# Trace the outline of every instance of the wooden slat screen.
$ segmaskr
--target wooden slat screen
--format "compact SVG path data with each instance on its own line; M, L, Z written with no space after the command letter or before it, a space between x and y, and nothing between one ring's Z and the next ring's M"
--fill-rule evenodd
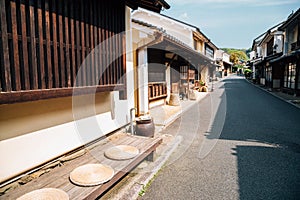
M0 103L5 103L57 97L70 95L70 92L65 92L74 87L84 88L89 86L100 88L96 91L110 91L114 89L124 90L125 84L123 76L126 70L126 62L125 55L119 56L125 52L125 36L123 33L125 29L125 1L71 0L0 0L0 87ZM86 61L88 68L79 72L81 79L75 83L76 77L81 65ZM28 97L22 99L22 92L26 92ZM47 97L47 93L43 90L48 90L53 93ZM99 44L106 44L101 46L98 50ZM90 59L86 59L88 55Z

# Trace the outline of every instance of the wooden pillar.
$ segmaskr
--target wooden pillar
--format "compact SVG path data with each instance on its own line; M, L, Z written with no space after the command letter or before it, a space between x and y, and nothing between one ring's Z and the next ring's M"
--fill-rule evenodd
M7 28L6 9L0 9L0 21L1 25L0 30L1 31L0 40L2 47L2 49L3 53L0 53L0 57L1 59L0 61L3 69L2 68L3 73L1 78L5 79L4 80L4 85L1 85L1 82L0 85L0 91L9 91L9 93L12 89L11 80L11 69L10 71L11 65L10 67L9 48L8 39ZM1 8L5 8L5 0L0 0L0 6Z

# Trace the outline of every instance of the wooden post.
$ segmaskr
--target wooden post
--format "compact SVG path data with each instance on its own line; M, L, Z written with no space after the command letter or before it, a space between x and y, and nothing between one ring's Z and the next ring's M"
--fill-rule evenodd
M28 45L27 32L26 19L26 15L25 6L24 4L20 4L21 20L21 26L22 42L23 58L22 63L23 61L24 80L24 89L26 90L30 90L30 79L29 75L30 73L28 59Z
M60 57L59 71L61 82L61 87L65 87L67 86L66 82L65 69L65 60L64 49L64 45L63 34L65 30L64 31L63 22L63 5L64 3L60 1L58 1L58 13L59 11L58 18L58 30L59 48L59 59Z
M52 1L52 6L51 4L52 12L52 23L53 41L53 59L54 77L55 83L54 81L54 86L55 88L59 88L60 86L59 67L58 66L58 55L57 30L57 16L56 11L57 13L57 8L56 1Z
M51 53L51 48L50 27L50 23L49 4L46 0L45 2L45 14L46 32L46 53L47 71L48 79L47 84L47 88L52 88L53 86L53 77L52 70Z
M10 1L11 13L12 31L13 52L13 57L14 71L14 75L15 89L16 91L20 91L21 89L21 84L20 69L19 54L18 41L17 22L16 3L12 1Z
M46 84L45 75L46 77L45 70L45 65L44 60L45 62L44 55L44 45L43 32L43 28L42 11L42 0L38 0L38 6L37 10L38 16L37 21L38 19L38 34L39 58L39 68L40 72L39 74L41 85L41 89L46 89Z
M63 14L64 12L64 28L65 42L64 40L65 46L65 63L66 83L66 87L71 87L71 71L70 66L71 68L70 61L70 50L69 33L69 20L68 11L69 3L68 5L66 1L64 7L64 9Z
M74 82L76 78L77 69L76 66L76 60L75 43L75 31L74 24L77 23L73 21L75 21L74 6L75 4L70 3L70 31L71 49L71 72L69 73L73 73L71 75L71 81L72 79L71 86L74 86ZM76 33L77 31L78 27L77 29L76 27Z
M5 81L4 85L5 86L1 85L1 90L7 91L11 91L12 90L11 85L11 77L10 64L9 51L8 44L7 29L6 10L7 9L0 9L1 33L1 40L3 52L3 55L0 56L3 57L3 70L4 74L3 74ZM5 0L0 0L0 8L5 8Z
M32 71L31 75L32 85L31 89L37 89L39 88L38 81L38 76L37 63L36 50L36 46L35 27L35 19L34 8L35 2L34 0L30 0L29 13L30 11L30 36L31 58L31 71Z

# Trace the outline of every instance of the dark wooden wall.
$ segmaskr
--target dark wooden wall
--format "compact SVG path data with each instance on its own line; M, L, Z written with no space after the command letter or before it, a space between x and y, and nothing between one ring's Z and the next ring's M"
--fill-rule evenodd
M125 85L125 81L122 77L126 71L125 44L125 5L124 1L72 0L0 0L0 73L1 77L0 86L0 103L8 103L58 97L72 95L72 91L73 87L85 88L89 87L96 87L98 91L124 90ZM84 61L88 67L80 72L80 79L75 82L78 70ZM100 44L105 44L98 51L92 51ZM88 90L83 90L83 93L88 93ZM88 59L84 60L89 55Z

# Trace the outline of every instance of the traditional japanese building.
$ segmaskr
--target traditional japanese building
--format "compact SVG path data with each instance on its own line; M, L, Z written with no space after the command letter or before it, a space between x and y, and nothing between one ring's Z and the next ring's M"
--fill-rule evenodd
M199 81L208 83L214 75L216 69L215 60L215 53L218 48L196 27L168 16L141 9L132 13L132 22L134 38L134 45L137 49L136 53L136 65L139 73L138 78L140 83L144 82L144 87L138 89L137 96L139 100L138 111L142 114L148 112L152 102L161 99L168 102L171 93L178 93L188 98L189 92Z
M278 69L281 73L280 80L280 86L283 91L295 95L300 95L300 8L294 13L292 13L279 29L284 32L284 45L283 54L281 57L271 60L270 63L276 65Z
M0 155L1 159L0 184L7 182L30 170L62 155L80 147L128 124L130 117L129 110L134 107L134 79L129 72L133 69L133 54L127 53L132 51L132 39L129 33L131 26L131 10L140 7L156 12L170 7L164 0L150 1L113 0L109 1L84 0L50 1L46 0L26 1L0 0L0 97Z
M300 26L299 22L300 14L299 8L297 11L292 13L287 19L287 20L273 27L258 37L253 42L252 51L250 54L250 61L251 65L255 71L254 78L258 83L272 89L279 89L284 92L294 95L299 95L300 91L299 55L300 44L299 46L300 34Z
M275 69L275 66L270 64L270 61L281 56L283 51L283 32L277 29L284 23L280 23L275 26L271 28L263 34L261 35L253 41L252 51L250 54L250 62L253 67L254 75L254 79L260 84L265 85L271 88L279 88L279 80L278 75L279 77L280 72Z

